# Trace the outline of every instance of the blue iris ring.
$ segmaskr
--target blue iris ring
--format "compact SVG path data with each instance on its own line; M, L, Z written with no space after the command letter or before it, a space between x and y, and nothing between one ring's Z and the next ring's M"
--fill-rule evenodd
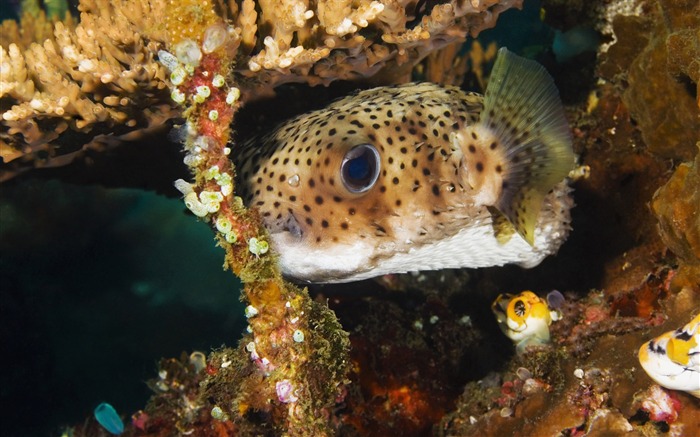
M352 193L358 194L366 192L373 187L378 178L380 170L380 157L378 152L374 146L370 144L361 144L350 149L344 157L341 166L341 178L345 187Z

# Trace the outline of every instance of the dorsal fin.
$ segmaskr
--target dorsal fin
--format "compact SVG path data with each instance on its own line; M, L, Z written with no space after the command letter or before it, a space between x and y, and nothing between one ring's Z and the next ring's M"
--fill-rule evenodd
M543 67L536 62L519 57L502 47L498 53L485 95L480 121L475 128L486 129L495 136L502 148L503 165L501 190L494 205L514 226L517 232L530 244L534 244L534 230L544 197L558 183L565 178L575 164L570 131L558 93L552 79Z

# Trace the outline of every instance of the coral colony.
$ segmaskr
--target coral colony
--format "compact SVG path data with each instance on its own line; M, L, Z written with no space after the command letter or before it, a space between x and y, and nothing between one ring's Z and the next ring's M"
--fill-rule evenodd
M496 25L502 12L522 6L519 0L457 0L436 2L409 0L219 0L80 0L77 17L27 9L19 21L3 21L0 31L0 181L15 180L34 169L63 167L88 155L173 128L191 176L173 181L188 211L210 226L225 254L225 266L242 279L247 330L236 347L160 361L150 403L124 424L112 406L100 403L90 421L66 431L66 435L89 435L97 424L114 435L427 435L601 435L610 430L648 435L682 435L700 427L697 396L700 253L699 195L697 34L700 16L698 2L603 0L588 8L574 2L544 1L540 16L559 28L553 54L574 79L560 75L571 105L549 113L542 122L558 117L554 131L533 129L558 147L517 147L528 142L530 118L507 99L518 95L502 64L528 66L519 72L549 77L537 63L474 42L468 54L460 51L466 39ZM282 189L255 187L259 172L280 170L258 164L275 152L233 140L240 108L273 94L283 84L328 85L336 81L371 79L375 85L405 85L414 73L439 84L423 86L437 92L462 83L471 65L475 83L485 85L488 75L482 70L496 58L496 66L485 99L474 99L470 123L484 122L515 142L507 161L494 160L488 181L479 178L486 162L470 156L488 156L500 143L471 144L485 131L474 129L468 137L433 129L444 153L429 154L427 145L411 144L419 177L400 187L405 190L427 185L431 168L417 164L463 157L468 176L458 182L429 184L433 194L447 198L460 189L478 191L480 232L489 232L495 246L517 240L525 252L538 247L538 236L553 234L553 246L534 258L510 259L530 268L555 252L568 235L571 198L564 179L579 155L582 166L571 173L584 217L567 244L602 244L609 253L589 255L595 262L563 252L552 264L568 259L575 268L549 268L545 283L582 281L582 288L563 293L531 287L526 276L508 270L519 282L494 291L490 284L509 284L489 269L477 275L448 271L383 276L371 285L398 292L424 291L420 298L400 299L315 299L285 277L311 282L352 280L420 268L353 269L340 275L281 270L297 262L275 234L275 224L292 234L330 226L330 217L308 216L311 223L274 216L264 195L283 196ZM379 173L391 164L403 171L413 161L399 162L409 149L382 156L375 145L365 141L339 159L349 199L402 178ZM516 344L517 354L493 366L505 352L469 303L489 301L506 290L491 306L501 330ZM498 265L505 262L463 264L438 243L420 262L431 268ZM528 207L541 205L547 195L546 211L564 216L555 230ZM580 68L569 68L585 60L598 77L581 96ZM314 189L304 174L283 174L284 188ZM511 180L498 178L507 163L515 163L515 181L526 188L508 192ZM388 127L419 131L406 120L397 122L383 112ZM494 104L489 96L503 80L507 98ZM407 199L393 198L387 216L408 206ZM313 196L308 206L327 207L333 197ZM388 103L412 106L420 105L409 95ZM557 96L547 79L546 106ZM340 125L324 127L324 139L337 133ZM392 231L369 219L378 235ZM457 207L430 210L431 219ZM369 91L356 96L376 98L384 91ZM562 158L554 164L539 159L552 155ZM415 91L414 85L385 89ZM387 132L381 138L406 142ZM416 127L427 121L413 116ZM345 125L348 136L358 132Z

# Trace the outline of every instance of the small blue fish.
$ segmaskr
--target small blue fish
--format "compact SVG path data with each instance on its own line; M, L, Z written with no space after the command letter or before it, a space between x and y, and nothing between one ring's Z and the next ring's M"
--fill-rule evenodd
M112 434L119 435L124 432L124 423L114 408L109 404L104 402L95 407L94 414L95 418L99 424Z

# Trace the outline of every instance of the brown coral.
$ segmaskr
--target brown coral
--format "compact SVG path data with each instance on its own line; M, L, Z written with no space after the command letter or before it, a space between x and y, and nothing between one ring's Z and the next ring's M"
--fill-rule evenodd
M67 163L80 151L92 147L100 147L102 134L121 135L159 125L176 114L168 101L167 70L154 59L158 42L144 37L143 30L157 27L164 2L109 2L105 0L86 0L81 3L81 22L75 27L70 20L53 23L53 36L27 45L26 34L15 32L12 22L3 23L2 68L0 72L0 103L3 111L0 132L0 155L7 164L0 171L0 180L4 180L28 166L53 166ZM35 30L35 38L46 37L46 22L26 14L20 26ZM75 145L76 133L88 135L85 141Z
M226 45L234 70L228 75L241 90L244 102L271 93L275 86L292 81L313 85L376 76L376 80L393 82L405 79L415 64L434 50L493 26L499 14L510 7L520 7L521 0L458 0L429 7L415 0L328 0L311 3L300 0L273 1L229 0L228 10L188 0L83 0L80 5L81 17L77 26L70 17L64 22L50 22L45 18L25 15L19 25L7 20L2 26L2 67L0 75L0 154L4 163L0 169L0 181L32 167L65 165L88 148L102 148L125 134L151 128L181 114L169 99L167 71L156 61L158 49L169 48L186 39L201 43L206 28L223 20L230 39Z
M664 158L689 160L695 155L700 127L698 92L698 80L700 69L697 59L698 49L698 32L700 28L700 6L694 1L673 2L661 0L648 3L648 13L643 16L617 17L612 23L619 40L610 49L606 62L601 66L601 76L618 83L624 78L625 91L621 97L638 125L645 143L651 152Z
M697 154L694 162L683 163L678 166L668 182L655 193L652 203L652 207L658 218L661 237L668 248L678 256L681 262L678 277L674 278L674 285L680 287L688 285L700 292L700 287L696 282L700 274L700 214L698 210L700 203L700 193L698 189L700 185L700 154Z

